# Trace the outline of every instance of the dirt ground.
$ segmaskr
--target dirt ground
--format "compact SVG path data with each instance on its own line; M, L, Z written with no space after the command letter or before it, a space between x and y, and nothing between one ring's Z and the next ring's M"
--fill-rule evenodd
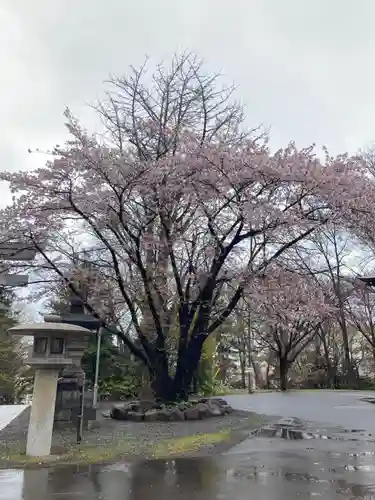
M189 456L199 454L215 453L232 446L247 437L249 430L262 426L268 418L255 413L240 411L235 411L227 415L198 421L168 422L137 422L117 421L104 417L104 412L108 407L108 403L98 410L97 420L91 429L84 431L83 441L78 445L76 441L76 429L72 427L67 429L56 429L53 434L52 453L50 458L42 460L27 459L25 455L27 430L30 410L26 410L8 426L0 432L0 466L21 466L46 463L69 463L80 462L93 463L111 460L121 457L150 458L172 456Z

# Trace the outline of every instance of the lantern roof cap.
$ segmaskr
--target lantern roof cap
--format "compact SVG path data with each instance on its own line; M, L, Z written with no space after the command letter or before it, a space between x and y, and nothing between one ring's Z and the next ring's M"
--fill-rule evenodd
M360 277L359 279L366 284L371 286L375 285L375 276L371 277Z
M64 335L86 335L93 335L93 332L84 327L67 323L41 322L39 323L30 323L20 324L12 327L8 330L10 334L17 335L34 336L38 334L53 335L59 334Z

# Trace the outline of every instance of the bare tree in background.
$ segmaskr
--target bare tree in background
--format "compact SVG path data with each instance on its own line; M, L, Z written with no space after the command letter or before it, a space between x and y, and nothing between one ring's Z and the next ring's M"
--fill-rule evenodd
M350 332L346 310L347 303L351 292L351 287L348 281L348 268L346 268L346 260L353 249L350 247L353 242L341 227L337 227L334 223L325 227L311 236L308 244L292 250L296 260L304 271L310 274L317 284L321 286L323 290L331 289L337 306L336 320L341 332L343 344L344 360L344 371L347 383L351 387L356 386L356 377L351 356L350 341Z
M97 105L106 128L112 140L121 151L131 143L135 147L139 158L144 160L158 159L164 155L177 152L181 135L186 130L193 131L199 136L202 143L218 140L231 145L244 138L245 134L240 130L244 119L242 106L234 100L235 86L219 86L220 74L205 74L202 60L195 55L189 53L181 56L175 55L169 68L160 63L150 76L147 70L147 60L139 69L132 67L129 75L121 76L112 75L109 81L110 89L107 93L107 98Z

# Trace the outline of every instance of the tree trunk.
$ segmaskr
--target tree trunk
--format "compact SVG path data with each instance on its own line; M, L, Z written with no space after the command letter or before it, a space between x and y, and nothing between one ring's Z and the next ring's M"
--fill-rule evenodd
M271 363L270 355L267 360L266 378L266 387L269 391L270 387L270 361Z
M181 353L177 362L176 374L175 374L171 396L171 400L187 400L189 396L189 390L194 374L198 367L201 356L203 344L206 337L202 335L197 335L191 339L184 353Z
M244 357L240 354L239 359L240 359L240 363L241 381L241 385L242 389L245 389L246 387L246 361Z
M332 389L335 387L334 378L334 374L330 357L328 345L326 339L325 334L324 333L321 337L324 353L325 362L327 369L327 376L326 385L327 387Z
M168 374L163 373L154 374L152 379L151 386L154 392L156 398L165 401L174 401L173 392L173 381Z
M355 388L356 384L356 378L352 363L350 351L349 341L349 337L345 315L343 310L340 310L340 314L339 323L342 333L344 350L344 371L348 388Z
M319 335L315 335L314 341L315 345L315 367L317 370L321 368L321 362L320 364L321 358L321 339Z
M248 367L248 393L251 394L253 393L252 380L251 372L252 364L252 348L251 327L251 315L249 310L247 320L247 335L246 337L247 341L247 345Z
M252 365L254 373L255 379L255 384L256 388L260 388L260 389L264 388L264 378L262 374L261 369L258 362L253 359L252 357Z
M164 351L160 351L156 348L154 351L150 360L151 362L151 366L149 369L149 375L151 383L151 386L155 394L155 397L166 401L169 401L173 392L173 381L169 374L168 363L166 355Z
M286 358L280 358L279 362L280 382L280 388L283 392L287 391L288 387L288 377L289 363Z
M193 394L197 395L199 390L198 387L198 374L195 372L194 376L193 374L192 386L192 390Z

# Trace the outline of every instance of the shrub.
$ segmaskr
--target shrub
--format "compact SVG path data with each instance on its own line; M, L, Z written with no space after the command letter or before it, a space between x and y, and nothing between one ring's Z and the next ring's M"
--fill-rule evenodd
M99 385L101 399L114 400L123 400L136 397L141 387L141 380L137 377L129 375L124 377L120 380L110 378L102 380Z

